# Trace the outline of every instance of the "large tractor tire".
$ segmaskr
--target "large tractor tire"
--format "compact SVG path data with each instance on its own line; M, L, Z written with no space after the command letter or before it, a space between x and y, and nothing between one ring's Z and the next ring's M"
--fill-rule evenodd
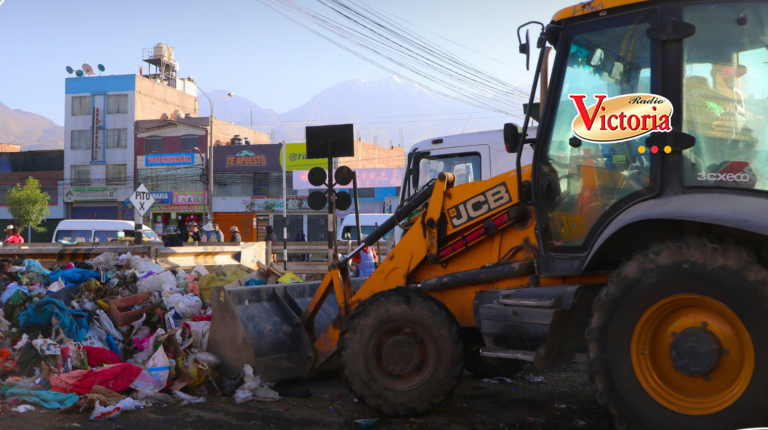
M358 305L343 326L338 346L342 374L347 387L361 403L389 416L416 416L430 411L449 396L459 381L463 371L463 344L460 326L448 308L436 299L420 291L399 288L376 294Z
M590 361L589 371L598 388L598 402L616 416L616 426L621 429L718 429L763 426L768 423L768 405L765 394L768 390L768 344L765 337L768 332L768 274L743 247L730 243L716 243L700 238L688 238L659 244L634 257L614 273L595 301L591 326L587 331Z
M489 378L500 377L513 378L526 367L527 363L519 360L514 360L482 357L479 350L484 347L485 343L482 335L477 328L472 329L465 329L464 344L464 368L478 378Z

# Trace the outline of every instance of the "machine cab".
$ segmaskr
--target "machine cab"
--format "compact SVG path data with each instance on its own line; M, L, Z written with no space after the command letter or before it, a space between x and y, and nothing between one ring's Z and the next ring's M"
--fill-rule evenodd
M487 179L507 171L514 169L516 154L511 154L506 151L502 130L486 131L447 136L425 140L414 145L408 154L406 172L401 190L400 200L401 204L441 172L453 173L456 177L456 185ZM523 154L523 162L526 166L531 163L533 151L528 147ZM535 135L537 129L533 126L529 131L529 136Z
M662 3L649 3L582 15L575 9L561 12L542 34L557 52L545 106L544 120L537 136L533 188L540 240L545 253L576 261L588 254L606 227L629 208L651 198L726 191L754 197L768 188L768 161L765 151L768 140L766 117L768 113L768 57L767 40L768 4L761 2ZM572 131L572 125L579 112L571 95L586 95L585 104L588 108L596 104L595 95L617 96L633 94L660 95L669 100L673 108L670 133L654 132L636 138L597 143L577 138ZM582 258L579 265L571 265L569 271L580 270L586 262Z

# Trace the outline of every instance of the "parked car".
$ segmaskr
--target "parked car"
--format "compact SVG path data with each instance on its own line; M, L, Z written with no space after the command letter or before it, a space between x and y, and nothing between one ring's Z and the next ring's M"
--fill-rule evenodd
M119 238L131 238L135 237L135 224L133 221L121 220L104 220L82 219L80 220L64 220L59 223L54 233L52 241L54 243L61 241L68 242L90 242L107 243L111 241L115 241ZM145 240L149 242L162 242L161 238L147 226L143 224L142 231Z

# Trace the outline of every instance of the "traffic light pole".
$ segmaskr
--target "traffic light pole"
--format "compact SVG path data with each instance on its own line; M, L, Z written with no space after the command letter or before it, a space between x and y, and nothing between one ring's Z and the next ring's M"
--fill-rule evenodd
M328 177L327 181L328 185L328 244L329 262L336 261L336 256L335 248L336 242L335 203L333 188L333 160L331 146L328 144Z
M362 242L361 227L360 223L358 191L357 180L356 175L356 171L353 171L353 177L352 175L353 185L353 191L354 205L356 224L357 235L358 239L357 241L357 245L360 246Z

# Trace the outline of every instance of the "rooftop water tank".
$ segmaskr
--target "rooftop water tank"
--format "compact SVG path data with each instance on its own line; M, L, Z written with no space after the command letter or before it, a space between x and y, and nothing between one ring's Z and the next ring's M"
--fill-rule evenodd
M252 145L252 144L251 140L247 137L245 137L244 140L244 144L247 145Z
M244 145L244 139L239 135L235 135L231 140L231 144L234 145Z

